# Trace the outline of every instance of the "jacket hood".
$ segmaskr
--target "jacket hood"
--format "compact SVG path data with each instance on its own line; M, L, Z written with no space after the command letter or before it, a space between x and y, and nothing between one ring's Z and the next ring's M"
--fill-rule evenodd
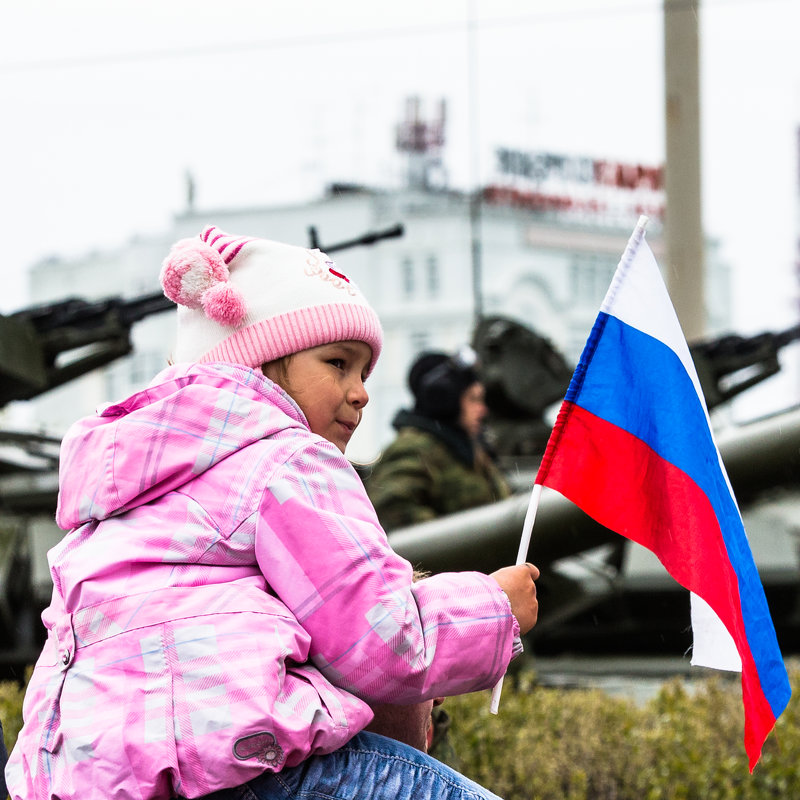
M92 520L100 520L151 501L183 485L229 455L258 440L293 428L308 434L306 419L291 397L259 372L234 365L218 364L210 365L180 364L161 371L149 387L72 425L62 442L59 471L59 493L56 522L65 531Z

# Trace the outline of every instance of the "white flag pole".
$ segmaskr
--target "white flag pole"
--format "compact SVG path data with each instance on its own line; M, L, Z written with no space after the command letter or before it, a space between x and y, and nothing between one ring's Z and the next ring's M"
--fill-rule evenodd
M542 489L542 485L535 483L532 490L524 522L516 563L518 565L526 563L533 525L535 520ZM500 699L503 683L503 677L501 677L493 688L491 698L490 712L494 714L498 713Z

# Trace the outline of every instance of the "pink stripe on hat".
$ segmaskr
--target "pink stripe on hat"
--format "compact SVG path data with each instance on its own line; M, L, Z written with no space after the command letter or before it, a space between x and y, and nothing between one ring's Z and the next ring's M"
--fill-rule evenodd
M372 359L369 366L369 373L373 369L382 349L382 330L373 309L352 304L328 305L300 309L255 323L234 333L196 360L201 363L223 362L244 364L251 367L259 367L263 364L290 354L331 342L352 340L366 342L372 350Z
M201 234L201 238L210 246L217 250L223 258L227 265L236 257L243 246L249 242L257 240L249 237L233 236L225 233L215 226L208 226Z

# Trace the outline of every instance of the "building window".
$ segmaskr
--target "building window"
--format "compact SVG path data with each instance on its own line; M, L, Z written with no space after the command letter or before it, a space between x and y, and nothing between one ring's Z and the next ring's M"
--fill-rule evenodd
M599 305L605 296L616 267L616 262L609 258L592 254L576 254L570 265L570 292L572 301L590 305Z
M433 254L428 256L426 264L426 274L428 295L432 298L438 297L440 288L440 276L438 258Z
M404 297L409 298L413 297L415 289L414 271L414 267L412 259L406 256L401 263L402 289Z

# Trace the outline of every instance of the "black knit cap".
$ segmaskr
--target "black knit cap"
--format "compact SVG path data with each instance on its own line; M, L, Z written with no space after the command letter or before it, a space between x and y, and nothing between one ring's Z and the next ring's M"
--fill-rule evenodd
M460 357L437 351L430 351L421 354L411 366L408 376L408 385L415 398L414 412L437 420L454 421L458 418L460 411L460 401L464 391L481 379L473 363L467 363Z

